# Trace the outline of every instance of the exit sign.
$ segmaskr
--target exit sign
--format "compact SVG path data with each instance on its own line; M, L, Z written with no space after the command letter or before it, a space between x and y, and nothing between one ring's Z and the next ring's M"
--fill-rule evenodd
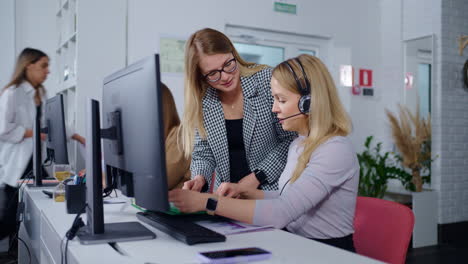
M296 14L297 10L297 9L296 5L292 4L285 3L281 2L274 2L274 11L279 12L292 14Z

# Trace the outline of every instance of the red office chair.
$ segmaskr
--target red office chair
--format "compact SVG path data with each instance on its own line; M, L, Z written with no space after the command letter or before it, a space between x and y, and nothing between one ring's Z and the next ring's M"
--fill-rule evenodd
M357 253L372 258L389 263L396 264L405 263L408 246L414 226L414 215L411 209L398 203L375 198L365 197L357 197L357 200L354 223L354 243Z

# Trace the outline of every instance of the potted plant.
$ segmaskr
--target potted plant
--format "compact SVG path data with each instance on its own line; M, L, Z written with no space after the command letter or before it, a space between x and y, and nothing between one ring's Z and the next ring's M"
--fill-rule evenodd
M431 127L430 118L426 119L420 118L419 109L414 116L406 107L399 105L399 119L391 111L385 110L390 121L392 131L392 135L396 146L401 154L401 160L404 166L410 169L412 173L412 184L414 184L414 191L421 192L423 185L423 179L421 175L421 169L431 163L431 150L430 146L431 142ZM413 187L407 184L407 187L411 188Z
M357 154L358 159L360 166L360 175L359 188L358 190L359 196L363 196L381 198L383 197L387 189L387 185L388 179L395 179L410 178L411 175L396 165L393 155L389 152L381 153L381 147L382 143L378 142L373 148L372 146L373 136L368 136L364 144L365 148L363 152Z
M431 129L430 116L426 120L420 117L419 110L419 106L416 107L416 113L412 114L407 107L399 105L399 113L398 117L390 111L385 110L391 126L393 139L399 153L397 157L405 167L411 171L411 178L403 177L399 178L405 188L411 191L412 208L415 215L415 224L413 234L413 247L420 247L433 245L437 244L437 194L434 190L423 189L424 182L429 182L430 178L430 166L432 160L431 151ZM421 172L429 174L422 177Z

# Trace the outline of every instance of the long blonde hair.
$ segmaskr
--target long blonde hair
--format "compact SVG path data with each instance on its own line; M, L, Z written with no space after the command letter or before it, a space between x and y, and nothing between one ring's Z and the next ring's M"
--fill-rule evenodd
M24 48L18 57L16 62L15 69L11 81L2 89L2 93L8 88L12 86L18 87L22 83L25 81L28 81L26 74L26 70L29 65L35 63L44 57L48 57L47 54L39 50L31 48ZM42 84L40 84L36 87L32 87L35 89L34 100L36 105L40 105L42 98L45 94L45 90Z
M309 129L309 134L304 141L304 149L299 158L298 162L291 178L291 183L297 180L304 170L310 160L312 153L323 143L330 138L336 136L347 136L351 131L352 127L351 122L339 98L337 90L330 73L320 59L310 55L303 54L298 57L303 67L311 87L311 101L310 110L306 124ZM283 87L295 93L300 94L295 79L285 62L283 62L274 68L272 75L279 83ZM295 59L289 59L288 62L298 77L303 87L307 86L300 66Z
M163 83L161 83L162 91L163 114L164 131L164 135L166 139L172 129L176 128L180 125L180 121L173 96L168 87Z
M241 76L250 76L267 67L266 65L258 65L254 63L247 62L242 59L236 50L234 46L227 36L217 30L206 28L194 33L187 41L185 51L185 77L184 84L185 88L184 95L184 106L183 121L181 126L182 136L182 141L184 152L187 158L192 153L195 134L197 130L201 138L206 138L206 133L203 122L202 100L208 89L209 85L204 78L199 67L200 55L210 55L232 53L238 64Z

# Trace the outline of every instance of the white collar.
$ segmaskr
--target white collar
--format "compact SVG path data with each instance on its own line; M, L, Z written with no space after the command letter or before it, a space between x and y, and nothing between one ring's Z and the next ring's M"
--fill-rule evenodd
M23 88L26 93L30 93L34 91L35 90L33 86L27 81L23 81L20 86L23 86Z

